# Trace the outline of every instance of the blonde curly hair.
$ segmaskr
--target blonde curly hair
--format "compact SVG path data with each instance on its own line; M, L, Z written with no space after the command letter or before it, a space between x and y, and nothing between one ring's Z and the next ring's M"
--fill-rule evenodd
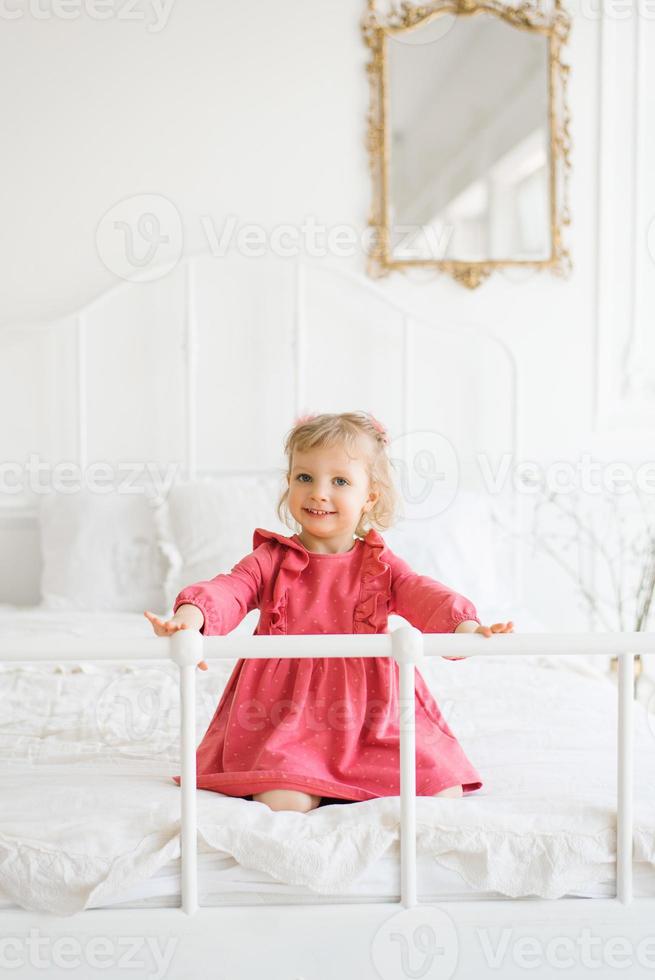
M380 422L368 412L357 411L348 413L310 415L299 418L285 436L284 451L288 461L287 472L287 487L279 499L276 510L281 522L296 532L299 526L288 509L289 483L294 452L304 452L317 448L343 446L348 452L363 447L370 488L378 491L379 497L371 509L361 515L354 532L357 537L365 537L370 527L383 531L392 526L398 518L400 509L400 497L393 478L393 464L387 455L388 435Z

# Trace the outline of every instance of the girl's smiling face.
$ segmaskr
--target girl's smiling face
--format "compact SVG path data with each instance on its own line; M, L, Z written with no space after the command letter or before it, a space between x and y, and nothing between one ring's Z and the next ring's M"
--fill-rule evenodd
M359 444L352 458L344 446L323 447L303 452L294 452L289 480L288 508L294 518L304 528L300 538L310 550L348 551L353 543L353 534L363 512L370 510L380 495L371 489L363 450Z

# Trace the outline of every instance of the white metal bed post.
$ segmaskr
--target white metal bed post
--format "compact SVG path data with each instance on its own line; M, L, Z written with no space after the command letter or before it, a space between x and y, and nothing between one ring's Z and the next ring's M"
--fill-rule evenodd
M617 816L616 849L617 858L616 871L616 897L625 905L631 904L633 896L633 838L634 744L634 654L625 652L618 655L618 721L617 744Z
M401 904L406 908L417 906L416 853L416 759L415 736L415 666L423 657L423 635L418 629L409 626L396 629L391 633L392 655L399 666L400 689L399 694L400 770L400 795L401 815L400 819L401 881Z
M197 787L196 766L195 673L198 663L202 658L203 638L197 629L183 629L173 633L169 640L170 658L178 665L180 678L181 790L181 905L184 912L190 916L198 910L197 841L197 822L196 791Z

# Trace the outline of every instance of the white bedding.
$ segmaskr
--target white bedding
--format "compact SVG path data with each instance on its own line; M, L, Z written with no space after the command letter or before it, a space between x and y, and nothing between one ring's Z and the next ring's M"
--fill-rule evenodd
M352 883L347 892L339 894L321 895L304 886L294 886L279 882L264 872L245 868L231 857L212 854L199 854L199 899L201 907L273 904L345 904L377 902L399 902L400 896L399 844L395 842L389 850ZM420 902L510 900L498 892L474 890L459 874L441 866L428 855L418 854L417 859L417 893ZM120 908L140 908L179 907L181 886L180 863L178 859L167 864L151 878L143 881L103 907ZM616 893L614 870L609 867L606 879L584 885L566 894L570 898L613 898ZM655 867L640 862L634 866L633 894L635 898L652 897L655 893Z
M125 664L0 664L0 774L4 790L0 807L0 900L65 916L85 908L138 898L140 885L171 875L179 855L179 789L168 777L179 772L177 670L169 661ZM454 662L431 658L422 672L447 719L485 782L481 790L462 799L417 799L420 893L461 882L462 892L555 898L571 894L607 895L615 858L616 692L612 682L583 658L493 657ZM393 895L399 835L399 800L395 798L321 807L308 814L270 811L264 804L198 791L200 862L221 860L220 875L200 882L207 895L250 883L252 893L269 882L287 894L373 895L384 880ZM139 614L61 613L15 609L0 606L0 628L5 636L58 632L119 637L149 635L147 622ZM636 704L635 861L645 881L655 864L655 722ZM213 662L208 672L198 672L198 740L204 732L235 661ZM170 883L153 894L170 895Z

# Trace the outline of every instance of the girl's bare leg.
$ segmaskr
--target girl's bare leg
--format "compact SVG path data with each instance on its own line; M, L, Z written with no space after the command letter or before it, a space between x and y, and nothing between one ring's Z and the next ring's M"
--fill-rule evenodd
M448 787L438 793L434 794L435 797L463 797L463 790L461 785L454 786Z
M266 803L273 811L288 810L307 812L319 806L321 797L297 791L282 789L275 789L251 795L253 800Z

